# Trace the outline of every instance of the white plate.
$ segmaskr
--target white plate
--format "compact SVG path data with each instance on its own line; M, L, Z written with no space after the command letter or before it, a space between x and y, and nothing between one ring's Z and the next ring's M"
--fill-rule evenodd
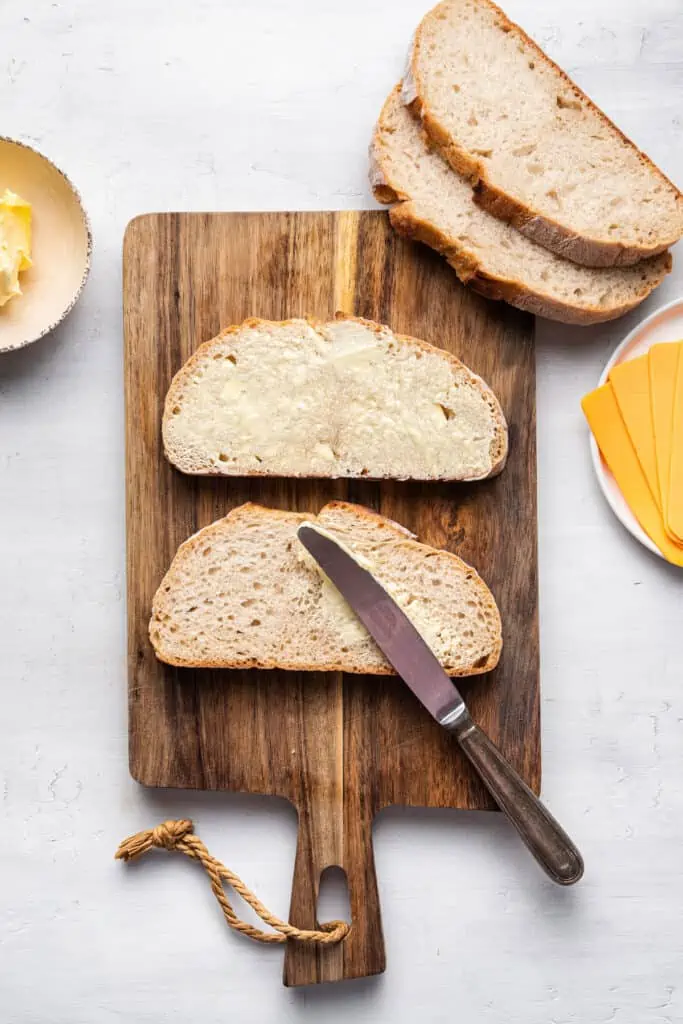
M683 297L666 305L649 316L633 329L614 351L602 374L599 382L600 386L606 383L609 373L614 366L644 354L656 343L683 340ZM616 516L631 534L647 548L659 556L664 557L658 548L642 529L623 497L612 474L603 459L591 433L590 438L592 462L602 491Z

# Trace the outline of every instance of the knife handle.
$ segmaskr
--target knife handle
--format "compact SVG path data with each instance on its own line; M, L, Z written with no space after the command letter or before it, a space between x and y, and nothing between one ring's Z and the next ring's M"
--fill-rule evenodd
M492 797L514 826L531 853L550 878L558 884L567 886L576 883L582 877L584 868L582 857L576 846L543 804L532 792L490 739L472 720L466 712L446 728L454 734L465 754L481 778Z

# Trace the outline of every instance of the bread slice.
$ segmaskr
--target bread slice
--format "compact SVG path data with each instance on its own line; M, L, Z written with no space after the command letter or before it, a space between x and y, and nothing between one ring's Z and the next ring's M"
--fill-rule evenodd
M372 572L405 610L451 676L479 674L496 666L502 646L500 617L493 595L475 571L453 554L418 543L405 528L363 507L334 501L314 516L244 504L193 536L180 547L155 596L149 633L158 659L176 666L258 668L386 674L393 671L363 626L296 537L301 522L312 521L343 541L346 547L369 564Z
M629 141L571 80L491 0L444 0L425 16L415 35L404 86L404 100L419 113L429 134L449 163L476 184L478 203L501 219L511 222L528 237L560 255L587 266L629 265L661 252L683 236L683 196L655 165Z
M668 252L632 267L595 269L582 267L553 254L523 236L511 226L495 218L472 201L472 187L431 148L418 121L401 102L399 85L386 100L371 145L371 180L378 201L394 204L390 211L391 222L399 233L426 243L444 255L462 281L490 298L503 299L518 307L544 317L575 324L591 324L616 318L641 303L662 281L672 266Z
M486 384L450 354L416 339L394 334L389 328L353 317L342 317L326 324L300 318L281 322L252 319L228 329L200 347L174 379L167 396L163 420L163 438L167 458L185 473L235 476L355 477L409 479L476 480L501 471L507 452L507 427L497 400Z

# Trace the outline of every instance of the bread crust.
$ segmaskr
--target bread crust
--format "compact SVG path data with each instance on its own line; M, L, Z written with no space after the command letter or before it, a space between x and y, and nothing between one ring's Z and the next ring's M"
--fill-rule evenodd
M577 234L555 219L530 208L527 204L504 192L490 180L485 161L458 145L423 97L423 84L418 68L418 61L425 25L449 4L449 0L443 0L424 17L413 38L402 90L403 100L421 120L430 138L451 166L472 183L476 202L495 217L511 224L527 237L560 256L581 265L597 268L628 266L662 253L679 240L680 234L675 232L651 246L626 244L610 239ZM668 187L676 192L676 202L683 205L683 195L646 154L641 151L538 45L491 0L477 0L493 11L503 31L513 34L535 52L537 59L553 71L572 94L585 105L591 108L602 122L617 134L624 144L635 151L640 161Z
M333 501L326 504L317 515L273 509L249 502L235 508L224 517L198 531L181 544L153 599L152 614L149 625L149 638L159 661L177 667L248 669L280 669L290 671L340 672L350 674L396 675L390 665L374 669L357 662L330 662L323 665L288 661L254 658L224 662L178 658L164 653L154 635L155 616L161 611L167 587L173 588L179 568L187 551L192 551L223 530L257 518L288 520L294 525L317 519L325 511L337 509L349 510L360 519L377 523L404 543L424 554L436 552L452 561L458 570L469 572L485 592L486 603L497 615L498 625L496 643L485 664L460 667L444 665L445 671L453 677L479 675L492 670L498 663L502 649L502 627L499 610L491 591L473 567L451 552L420 543L415 536L403 526L365 507L342 501Z
M240 324L227 327L214 338L201 344L180 370L175 375L166 396L162 420L162 434L165 456L171 463L190 475L211 476L272 477L272 474L255 470L232 472L228 463L224 471L217 469L190 471L178 465L168 440L166 426L173 414L172 410L182 401L185 386L204 359L211 357L215 348L221 346L225 339L247 327L258 327L265 324L277 327L290 326L301 319L317 331L326 323L313 317L296 318L280 321L271 321L251 316ZM334 319L355 322L378 334L388 330L402 343L439 356L447 361L453 369L468 376L469 381L485 395L494 418L496 428L490 451L492 467L488 473L480 477L471 477L456 482L472 482L498 475L504 467L508 451L508 435L507 424L500 404L492 389L485 381L449 352L422 340L408 335L397 334L388 327L366 319L339 311ZM350 476L336 477L331 474L307 473L288 473L288 479L354 479ZM363 476L365 480L397 479L391 476Z
M462 282L489 299L502 300L524 311L569 324L584 326L605 322L620 317L639 305L650 292L650 288L642 295L634 297L634 301L605 309L596 306L588 307L576 307L547 295L543 295L532 291L520 281L498 277L486 271L471 253L458 247L433 224L415 217L411 202L405 202L391 208L389 214L392 225L399 234L424 243L444 255ZM672 261L669 253L668 259L663 266L661 276L655 287L662 281L671 268Z
M663 261L660 276L630 302L607 308L573 305L549 294L533 290L522 280L502 277L488 272L478 257L455 238L446 234L435 224L417 216L412 197L399 189L389 178L381 157L380 133L387 130L387 113L396 95L402 88L400 84L394 88L385 102L375 129L370 149L370 180L375 196L380 203L392 204L388 214L393 227L401 235L428 245L444 256L462 282L487 298L505 301L521 310L569 324L586 326L618 318L640 304L671 270L672 262L670 253Z

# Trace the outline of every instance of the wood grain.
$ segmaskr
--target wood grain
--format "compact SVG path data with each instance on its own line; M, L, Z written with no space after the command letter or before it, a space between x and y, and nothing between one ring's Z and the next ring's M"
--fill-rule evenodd
M246 499L277 507L316 512L330 498L349 497L405 524L425 542L455 551L479 570L496 595L504 622L504 654L496 671L463 684L472 714L537 793L540 783L536 520L535 369L531 319L505 306L487 302L462 288L447 265L430 251L394 236L383 212L358 213L164 214L139 217L128 226L124 248L124 308L126 409L130 771L144 785L256 792L287 797L298 810L300 826L289 919L303 928L315 925L319 877L326 866L339 865L347 873L353 922L349 938L339 947L322 951L291 944L285 954L285 984L294 985L381 973L385 960L371 839L372 819L389 804L490 809L490 799L461 754L397 679L283 672L179 670L157 663L146 635L152 597L180 542ZM171 377L197 346L223 328L252 314L275 319L307 314L330 318L337 308L375 319L452 351L493 386L509 419L512 452L501 477L475 485L189 478L177 473L163 458L160 433L162 405Z

